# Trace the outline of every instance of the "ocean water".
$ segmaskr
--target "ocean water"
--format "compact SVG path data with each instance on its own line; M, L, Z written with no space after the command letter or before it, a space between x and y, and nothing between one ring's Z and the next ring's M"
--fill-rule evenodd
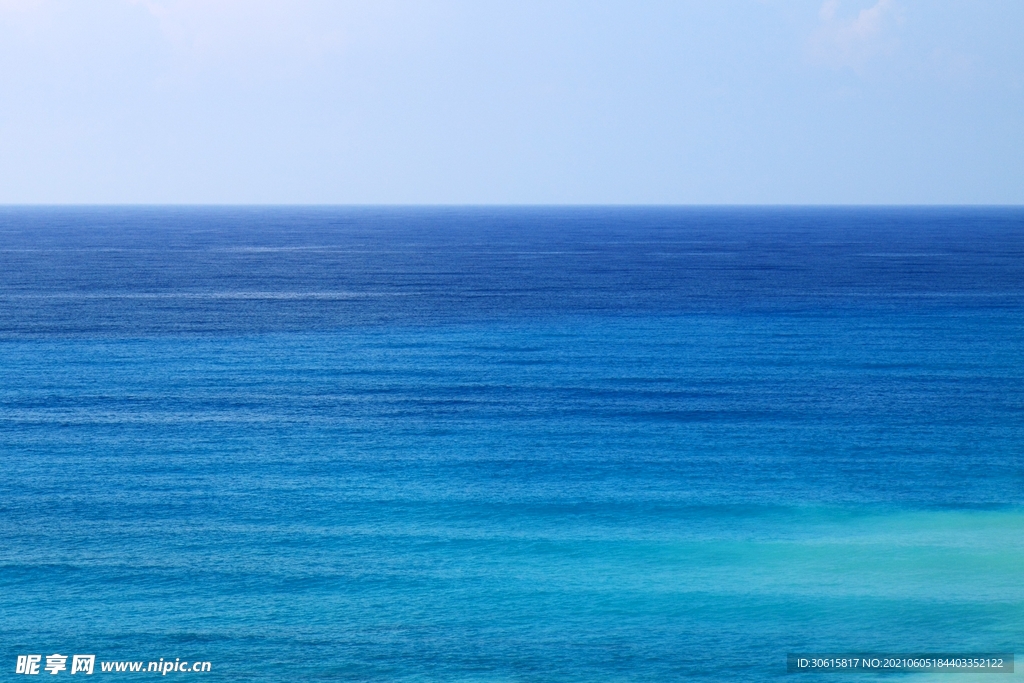
M785 673L788 652L1023 652L1024 647L1024 209L205 208L4 208L0 219L0 680L14 680L17 655L93 653L102 679L158 675L100 672L100 661L211 661L209 673L169 672L168 677L220 681L595 681L848 679L850 675ZM1021 680L1016 675L953 675L952 680ZM951 679L914 673L898 680Z

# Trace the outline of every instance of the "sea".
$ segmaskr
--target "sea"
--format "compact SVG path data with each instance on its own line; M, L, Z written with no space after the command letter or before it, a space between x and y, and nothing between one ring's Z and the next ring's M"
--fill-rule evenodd
M33 654L42 677L90 675L74 656L92 656L100 680L503 682L882 680L1024 680L1024 660L1013 674L786 671L791 653L1024 653L1024 209L1008 207L6 207L0 209L0 680L21 680ZM207 670L166 670L166 662L209 663Z

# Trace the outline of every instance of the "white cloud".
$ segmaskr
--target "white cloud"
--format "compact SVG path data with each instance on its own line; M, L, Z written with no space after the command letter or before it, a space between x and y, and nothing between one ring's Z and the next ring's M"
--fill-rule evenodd
M296 4L271 0L128 0L131 4L143 6L157 22L162 32L176 49L198 56L222 57L235 53L248 53L254 51L318 53L335 49L342 43L345 20L351 13L351 3L339 3L335 8L320 2L304 2Z
M90 0L89 4L61 0L0 0L0 29L7 27L16 35L40 48L40 55L53 60L64 54L62 44L89 44L102 35L103 49L138 53L140 41L146 43L145 50L167 56L172 69L186 73L212 70L259 79L266 76L295 74L324 63L335 63L340 56L355 52L377 54L406 50L434 23L437 11L408 0ZM0 53L5 49L0 35Z
M0 0L0 16L5 15L22 13L37 9L43 4L42 0Z
M900 21L893 0L879 0L872 6L861 9L852 17L841 16L841 0L825 0L819 11L819 24L810 40L810 52L815 61L837 68L845 67L859 69L873 58L892 53L898 46L898 40L894 34L894 28Z

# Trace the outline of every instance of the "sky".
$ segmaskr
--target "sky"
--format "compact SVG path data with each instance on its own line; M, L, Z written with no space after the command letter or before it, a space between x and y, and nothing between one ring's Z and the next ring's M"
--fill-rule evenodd
M309 0L0 0L0 203L513 204L1021 204L1024 199L1024 5L1020 0L752 0L573 2L566 0L325 1Z

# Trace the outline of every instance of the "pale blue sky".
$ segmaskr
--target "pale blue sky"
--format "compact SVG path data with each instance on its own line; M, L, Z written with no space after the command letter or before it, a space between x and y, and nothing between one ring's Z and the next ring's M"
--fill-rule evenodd
M529 1L361 2L280 0L0 0L0 203L1022 203L1024 199L1024 2L917 0L748 0L692 2L589 2Z

